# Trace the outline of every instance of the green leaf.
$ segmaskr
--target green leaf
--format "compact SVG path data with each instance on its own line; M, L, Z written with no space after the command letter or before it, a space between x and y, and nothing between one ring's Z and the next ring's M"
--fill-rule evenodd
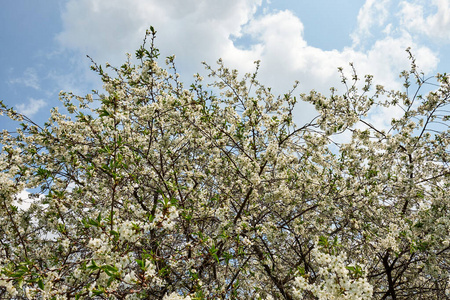
M92 293L96 296L98 296L104 293L104 289L103 288L99 288L101 289L93 290Z
M67 231L64 224L58 224L57 226L57 230L61 233L63 234L68 232Z
M94 270L96 270L100 268L100 267L97 266L94 260L91 260L91 265L87 266L87 269Z
M318 245L325 247L328 247L329 245L328 238L324 236L320 236L319 239Z
M106 117L112 115L105 109L100 109L99 112L99 117Z
M298 267L298 271L301 276L302 274L302 276L306 274L305 269L304 267Z
M117 273L118 271L118 270L115 266L109 265L105 265L101 267L102 270L106 272ZM108 274L108 275L112 276L109 274Z
M352 272L356 271L355 270L355 267L353 266L346 266L346 270L347 269Z
M138 264L141 269L144 269L144 260L141 260L137 259L135 260L137 264Z
M37 283L38 283L39 288L42 290L44 290L44 284L41 278L40 278Z

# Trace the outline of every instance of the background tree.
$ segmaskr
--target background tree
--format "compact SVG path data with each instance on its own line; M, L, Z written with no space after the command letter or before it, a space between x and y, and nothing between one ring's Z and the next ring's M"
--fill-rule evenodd
M159 51L154 47L155 30L151 28L136 55L139 65L132 65L131 58L119 68L106 66L116 74L112 76L94 63L92 68L101 76L107 95L96 93L82 97L62 92L61 98L70 115L66 116L53 109L50 120L42 127L3 105L2 110L8 117L23 122L16 133L3 132L0 142L3 146L0 161L0 295L14 299L418 299L444 299L449 293L449 166L448 108L450 91L447 75L436 75L439 86L425 97L408 93L410 76L421 87L425 82L417 71L412 57L412 71L401 73L405 80L405 92L387 91L379 86L372 88L371 77L366 75L361 93L357 88L358 78L355 72L351 81L342 76L347 90L340 96L335 90L327 97L314 91L300 98L316 105L319 115L311 122L300 127L293 122L292 113L297 101L292 91L277 98L256 80L256 72L239 78L237 71L227 69L219 59L217 70L205 65L216 82L204 87L200 75L188 89L184 88L175 69L174 57L167 57L168 70L158 66ZM389 131L378 128L368 122L368 114L379 106L400 106L405 111L402 117L393 120ZM28 210L20 208L18 194L25 188L41 189ZM351 132L349 142L333 143L333 134Z

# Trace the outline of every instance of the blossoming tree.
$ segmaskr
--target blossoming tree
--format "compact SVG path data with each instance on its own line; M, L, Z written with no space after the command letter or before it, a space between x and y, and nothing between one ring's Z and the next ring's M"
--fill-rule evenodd
M425 82L416 70L413 58L411 71L402 73L405 80L405 91L387 91L380 86L372 87L371 76L366 76L361 89L357 89L358 78L342 79L347 90L340 96L334 89L329 97L314 92L300 97L316 106L318 117L301 127L293 122L292 113L297 101L292 91L278 98L256 80L256 73L239 77L237 71L227 69L219 59L218 68L206 67L216 82L205 86L200 75L187 90L180 81L172 57L167 58L166 70L157 64L159 53L154 45L155 31L151 27L142 47L136 52L137 66L129 60L119 68L107 66L114 76L95 64L91 67L101 76L107 95L96 93L82 97L62 92L60 96L70 115L63 115L55 107L47 124L40 126L2 103L1 113L22 123L15 133L3 132L1 137L0 174L0 299L413 299L443 299L449 296L450 232L449 112L450 86L448 75L437 75L438 86L424 97L410 93L409 79L416 80L419 89ZM368 114L375 109L394 106L403 108L403 114L393 121L390 129L377 128L369 122ZM27 188L40 190L28 210L21 207L19 193ZM351 137L344 143L333 142L333 135L348 132Z

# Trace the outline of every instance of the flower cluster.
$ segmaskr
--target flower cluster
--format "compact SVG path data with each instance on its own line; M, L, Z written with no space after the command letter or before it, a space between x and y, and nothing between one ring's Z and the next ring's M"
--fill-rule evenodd
M318 266L318 270L316 273L317 279L312 283L308 283L307 274L300 275L295 278L294 287L294 293L298 299L304 299L304 295L305 291L312 294L320 300L348 299L357 300L371 299L373 294L373 287L364 275L367 271L363 271L363 267L358 265L350 265L346 263L347 258L343 252L337 255L322 252L316 247L311 250L311 254L315 262Z

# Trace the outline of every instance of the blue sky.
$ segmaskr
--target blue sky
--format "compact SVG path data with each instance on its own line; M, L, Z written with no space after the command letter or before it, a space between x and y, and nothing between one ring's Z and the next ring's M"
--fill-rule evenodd
M261 59L260 81L279 93L287 92L296 80L300 81L299 93L313 89L326 93L332 85L340 89L337 67L342 66L349 72L348 62L353 62L360 75L371 74L375 76L374 81L393 88L402 88L397 74L409 66L405 48L411 47L420 68L427 74L450 72L450 0L318 0L314 1L296 0L106 0L16 0L3 2L0 12L0 100L26 114L39 123L44 123L52 106L59 106L58 93L62 90L83 95L101 87L100 79L89 69L90 61L86 57L87 53L98 63L119 64L124 61L126 52L132 53L141 43L145 30L152 24L158 32L157 45L164 56L175 54L177 66L185 83L191 83L193 73L205 73L200 61L212 64L221 56L227 65L243 72L253 71L253 61ZM298 122L313 112L310 107L303 105L297 109ZM8 128L12 125L3 116L0 120L0 129ZM389 113L383 112L376 118L387 118Z

